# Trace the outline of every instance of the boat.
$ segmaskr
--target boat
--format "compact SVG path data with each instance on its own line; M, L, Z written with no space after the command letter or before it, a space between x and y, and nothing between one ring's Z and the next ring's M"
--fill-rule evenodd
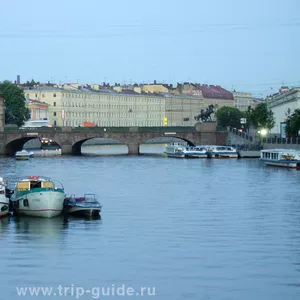
M238 151L234 147L228 146L209 145L204 147L207 149L207 157L210 158L238 158Z
M40 176L28 176L27 178L23 178L17 181L14 188L14 192L11 196L11 204L13 212L18 215L24 215L49 218L57 216L62 212L65 196L64 187L60 182L52 180L51 178ZM59 183L59 185L55 183Z
M260 151L260 157L259 159L267 165L270 166L276 166L290 168L295 168L300 169L300 151L295 150L291 149L266 149Z
M9 215L9 199L6 195L6 191L7 181L2 177L0 177L0 218L2 218Z
M164 152L168 157L189 158L206 158L207 156L206 150L204 147L200 146L191 146L186 142L174 142L176 143L171 143L166 146Z
M34 153L33 152L29 152L26 150L20 150L22 151L17 151L15 154L16 161L17 160L29 160L29 158L34 156Z
M82 217L86 217L99 216L101 212L102 206L98 201L96 195L94 194L86 194L85 193L83 197L77 197L73 194L65 199L68 211L68 214L75 216Z

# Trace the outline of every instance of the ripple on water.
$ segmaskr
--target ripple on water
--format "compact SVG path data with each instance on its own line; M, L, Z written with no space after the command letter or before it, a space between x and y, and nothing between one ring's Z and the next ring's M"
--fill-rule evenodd
M15 177L32 174L45 175L56 178L63 183L67 193L85 193L90 192L98 194L103 205L102 220L84 220L72 218L66 223L60 218L45 220L23 217L0 220L0 243L4 250L0 259L3 297L7 299L17 299L14 289L16 285L54 286L75 284L90 289L95 286L119 285L123 283L136 288L143 286L156 286L156 299L259 299L297 299L299 295L300 233L299 221L300 204L298 200L299 172L264 167L256 160L180 160L155 157L75 157L35 158L28 163L23 164L10 159L0 158L0 165L10 181Z

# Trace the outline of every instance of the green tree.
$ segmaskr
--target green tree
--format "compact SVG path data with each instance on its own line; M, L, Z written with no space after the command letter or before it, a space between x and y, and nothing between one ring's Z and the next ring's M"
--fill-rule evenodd
M27 81L26 81L25 85L27 86L31 86L38 85L41 83L39 82L35 82L32 78L31 82Z
M250 109L250 123L256 128L265 128L269 129L269 130L273 128L275 124L274 115L271 109L269 109L268 104L265 102L257 105L254 109Z
M30 112L26 105L24 94L22 89L8 81L3 81L5 82L0 82L0 96L4 97L5 105L5 124L17 124L20 128L24 123L25 121L29 119L30 115Z
M241 128L241 126L240 119L245 117L244 113L239 110L238 108L224 106L222 107L216 111L216 115L218 126L222 127L226 127L228 126L236 128Z
M300 109L295 109L295 111L287 117L286 121L286 125L285 130L288 136L290 137L294 137L298 136L298 133L300 129Z

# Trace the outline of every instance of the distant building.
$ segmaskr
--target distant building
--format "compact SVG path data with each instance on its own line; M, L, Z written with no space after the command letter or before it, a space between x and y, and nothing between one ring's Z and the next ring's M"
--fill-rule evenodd
M49 107L50 105L44 102L42 102L38 100L31 100L27 94L26 100L28 109L30 110L30 120L49 120Z
M255 102L254 103L254 99L251 93L243 92L238 92L234 91L233 93L234 103L235 107L240 110L242 111L246 111L247 110L249 106L253 107Z
M99 127L112 126L118 127L129 126L163 126L165 115L165 98L149 95L142 95L134 93L119 93L109 89L96 91L85 88L77 88L64 85L56 87L50 87L44 86L28 89L24 89L24 93L26 97L49 104L49 118L51 125L56 126L73 126L71 127L81 126L86 122L92 123Z
M272 130L272 133L280 134L284 134L282 127L286 120L288 116L292 114L295 109L300 109L300 87L293 88L289 89L288 87L282 87L279 91L279 93L274 94L268 97L267 96L267 101L271 110L273 111L275 120L275 126Z

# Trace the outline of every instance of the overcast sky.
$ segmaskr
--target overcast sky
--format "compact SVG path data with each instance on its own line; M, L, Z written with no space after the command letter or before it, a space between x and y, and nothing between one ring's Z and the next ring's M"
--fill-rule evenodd
M87 0L83 1L57 0L48 1L34 0L0 0L1 21L0 32L0 81L6 79L14 81L17 75L21 75L21 82L32 79L43 82L73 82L86 83L117 82L121 83L150 82L176 83L186 81L220 85L230 90L249 91L259 95L264 95L276 92L280 85L300 86L300 0L211 0L207 1L197 0L183 1L173 0Z

